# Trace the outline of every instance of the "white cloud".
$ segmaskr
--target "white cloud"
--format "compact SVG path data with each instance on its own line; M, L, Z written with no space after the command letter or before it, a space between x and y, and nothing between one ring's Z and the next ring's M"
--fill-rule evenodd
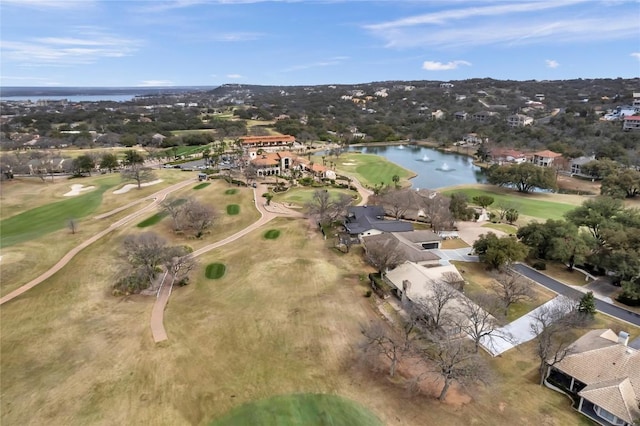
M640 60L640 52L634 52L629 55L631 56L639 60Z
M109 57L121 57L133 54L143 44L139 41L110 35L92 27L77 27L70 30L77 36L71 37L38 37L18 41L8 40L0 40L0 51L5 62L12 62L22 65L38 66L45 65L63 66L96 63L100 58Z
M57 86L62 84L47 77L40 77L18 76L10 76L0 75L0 80L5 84L12 84L12 82L20 82L21 84L25 84L51 86Z
M422 66L423 69L429 71L437 71L452 70L456 69L460 66L463 65L467 66L471 66L471 63L463 60L454 60L456 61L451 61L447 63L443 63L434 61L425 61Z
M237 42L258 40L265 35L261 33L249 32L236 32L234 33L229 33L215 34L208 36L212 41L227 42Z
M619 8L590 7L576 6L580 0L559 2L537 1L489 4L485 6L456 9L455 4L448 10L364 26L374 35L385 41L386 47L398 48L421 47L430 47L442 49L488 45L520 45L542 43L566 43L575 42L588 43L626 38L631 34L637 33L637 17L632 14L621 14Z
M173 82L169 80L145 80L140 83L136 86L143 87L149 87L168 86L172 86Z
M227 74L226 77L230 79L240 79L245 78L242 75L238 74Z
M546 66L553 69L559 67L560 64L555 60L546 59L545 62Z
M283 72L289 72L303 70L312 68L325 67L330 66L337 65L341 63L345 60L349 59L349 56L336 56L326 60L305 64L295 65L284 69Z
M95 0L85 0L81 1L65 0L2 0L2 5L6 5L44 9L73 9L86 8L87 6L91 6L95 4Z

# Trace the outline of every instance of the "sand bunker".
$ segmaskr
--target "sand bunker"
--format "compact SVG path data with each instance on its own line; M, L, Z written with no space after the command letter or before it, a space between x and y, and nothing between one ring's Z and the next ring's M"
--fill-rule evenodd
M349 166L353 166L357 164L358 163L350 162L345 162L341 163L342 165Z
M123 187L115 191L113 191L113 194L123 194L129 191L138 187L138 185L136 184L128 184ZM143 183L139 186L144 187L154 185L159 183L163 181L162 179L158 179L150 182L144 183Z
M63 195L64 196L76 196L81 194L82 192L94 189L96 187L94 186L85 186L82 184L74 184L72 185L71 186L71 190Z

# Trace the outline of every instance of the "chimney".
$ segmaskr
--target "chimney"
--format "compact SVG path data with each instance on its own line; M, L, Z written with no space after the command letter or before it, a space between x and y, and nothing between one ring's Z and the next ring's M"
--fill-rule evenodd
M618 335L618 343L622 344L623 346L627 346L628 344L629 339L629 335L628 333L624 331L620 331Z

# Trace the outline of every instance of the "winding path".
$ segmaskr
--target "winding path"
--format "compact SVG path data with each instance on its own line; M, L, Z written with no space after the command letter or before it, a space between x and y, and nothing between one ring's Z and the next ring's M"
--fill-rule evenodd
M196 178L192 178L174 185L170 186L140 200L94 218L95 219L107 217L133 205L145 200L152 200L151 203L119 220L113 223L107 228L101 231L74 248L64 255L59 261L43 274L0 298L0 305L10 301L36 286L52 276L66 265L81 251L109 233L127 224L155 207L165 199L167 195L186 186L196 182Z

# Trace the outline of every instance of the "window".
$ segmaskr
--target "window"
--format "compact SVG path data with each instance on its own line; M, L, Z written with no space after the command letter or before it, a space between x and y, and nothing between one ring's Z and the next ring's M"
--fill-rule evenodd
M613 414L602 408L596 405L594 405L594 409L597 415L602 418L613 424L619 425L623 425L624 421L618 418Z

